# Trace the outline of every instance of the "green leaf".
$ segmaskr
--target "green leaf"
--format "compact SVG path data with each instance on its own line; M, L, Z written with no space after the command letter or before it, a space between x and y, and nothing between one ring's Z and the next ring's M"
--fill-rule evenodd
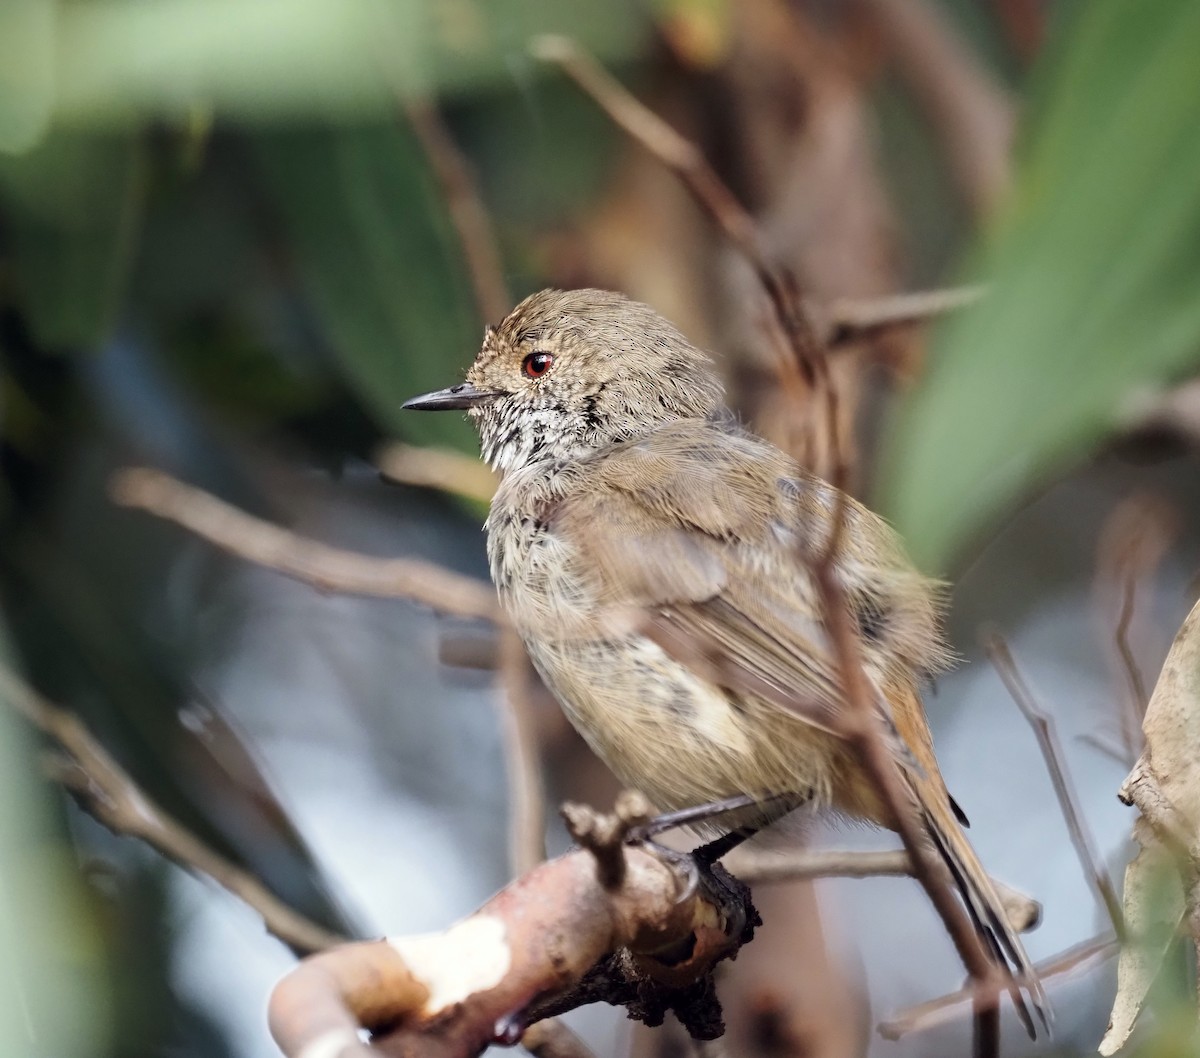
M512 82L514 66L526 64L525 43L535 32L571 32L606 60L625 56L648 40L648 21L637 0L596 3L591 0L455 0L454 4L419 0L283 0L93 0L64 7L57 36L59 63L56 91L56 116L73 124L131 122L153 115L182 119L200 107L223 117L258 121L296 114L367 118L387 115L400 91L431 95Z
M886 506L921 564L942 569L972 536L1037 484L1091 452L1112 428L1122 402L1135 387L1176 376L1200 351L1200 138L1200 95L1195 88L1196 55L1200 55L1200 6L1187 0L1165 0L1148 6L1135 0L1107 0L1084 5L1041 71L1027 147L1013 200L977 259L974 275L990 282L986 299L943 327L935 337L928 378L903 411L893 431Z
M144 167L139 142L133 134L104 136L62 132L51 134L34 150L18 158L0 158L0 217L4 222L19 306L40 345L53 349L87 347L102 339L112 324L126 280L145 191Z
M105 1053L112 1031L111 997L106 986L103 939L79 877L73 852L55 822L44 779L37 774L35 741L4 693L0 691L0 983L0 1058L16 1058L32 1054L60 1055L64 1058ZM4 626L0 621L0 664L12 671L14 661Z
M0 153L22 153L36 145L46 130L54 101L54 65L56 4L49 0L5 0L0 6Z
M254 142L273 200L279 209L301 279L350 384L381 426L428 443L451 444L469 451L475 447L474 435L460 416L400 414L400 405L411 395L456 383L474 358L482 333L445 214L444 202L432 179L419 146L410 132L393 121L383 125L333 129L305 129L256 135Z

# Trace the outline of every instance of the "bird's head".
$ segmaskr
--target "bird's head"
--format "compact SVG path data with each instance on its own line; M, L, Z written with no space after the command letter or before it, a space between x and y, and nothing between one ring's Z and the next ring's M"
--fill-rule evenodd
M403 407L421 410L465 409L479 430L484 459L498 470L509 471L542 459L565 459L642 435L668 421L709 416L722 402L722 388L710 360L670 323L647 306L613 292L594 289L565 290L544 290L525 299L497 326L487 328L483 345L463 384L408 400Z

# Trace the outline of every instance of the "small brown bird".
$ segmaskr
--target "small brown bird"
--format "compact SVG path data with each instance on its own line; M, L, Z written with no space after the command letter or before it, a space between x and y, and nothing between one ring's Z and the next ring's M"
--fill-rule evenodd
M929 839L950 870L973 920L999 962L1021 974L1036 1008L1045 1009L1040 984L991 884L960 825L961 816L940 775L919 693L921 682L949 661L939 628L941 591L913 568L885 521L738 426L722 402L722 388L709 359L655 311L614 292L587 290L537 292L491 328L465 383L407 401L409 409L465 409L479 430L484 458L503 475L486 524L492 578L535 666L576 727L622 782L641 791L661 810L679 810L748 794L758 806L733 824L756 828L810 800L886 828L893 822L869 778L837 732L837 714L846 706L811 567L828 545L839 502L844 522L835 567L856 622L861 658L896 741L896 755Z

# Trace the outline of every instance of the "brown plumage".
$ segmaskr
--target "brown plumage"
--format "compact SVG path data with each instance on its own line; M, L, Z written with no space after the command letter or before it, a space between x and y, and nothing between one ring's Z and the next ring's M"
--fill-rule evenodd
M620 778L666 811L746 794L763 800L791 795L784 808L810 800L885 827L893 823L871 783L836 731L844 697L810 568L828 544L839 499L834 487L797 467L782 451L740 429L723 406L721 387L708 358L651 309L609 291L548 291L531 296L488 333L466 383L410 401L407 407L467 409L480 432L484 457L504 474L487 522L490 567L501 599L545 682L588 742ZM960 825L937 764L919 693L922 679L944 667L949 657L939 630L941 590L913 568L890 527L862 505L843 496L845 522L835 567L856 620L863 663L888 724L905 780L933 846L945 861L978 928L999 960L1025 976L1034 1005L1044 1006L1036 975ZM734 824L770 821L765 812L743 814Z

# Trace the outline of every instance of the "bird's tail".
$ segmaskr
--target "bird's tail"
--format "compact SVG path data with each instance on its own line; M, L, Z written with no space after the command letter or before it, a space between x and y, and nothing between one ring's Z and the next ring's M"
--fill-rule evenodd
M986 872L961 826L939 775L929 776L913 776L911 785L916 796L927 834L939 856L949 870L975 928L998 964L1007 968L1014 977L1009 990L1019 1016L1031 1038L1036 1038L1037 1029L1029 1009L1031 1004L1043 1028L1049 1030L1051 1013L1042 985L1017 933L1010 923L1004 906L993 882Z
M1042 985L1007 914L996 888L980 861L964 831L965 818L949 794L939 770L920 697L912 686L891 686L887 698L892 708L888 720L903 746L897 746L907 784L912 793L925 830L940 859L945 863L974 925L997 964L1007 969L1013 977L1009 990L1018 1014L1031 1037L1036 1037L1036 1027L1029 1009L1031 1004L1042 1026L1048 1031L1052 1015Z

